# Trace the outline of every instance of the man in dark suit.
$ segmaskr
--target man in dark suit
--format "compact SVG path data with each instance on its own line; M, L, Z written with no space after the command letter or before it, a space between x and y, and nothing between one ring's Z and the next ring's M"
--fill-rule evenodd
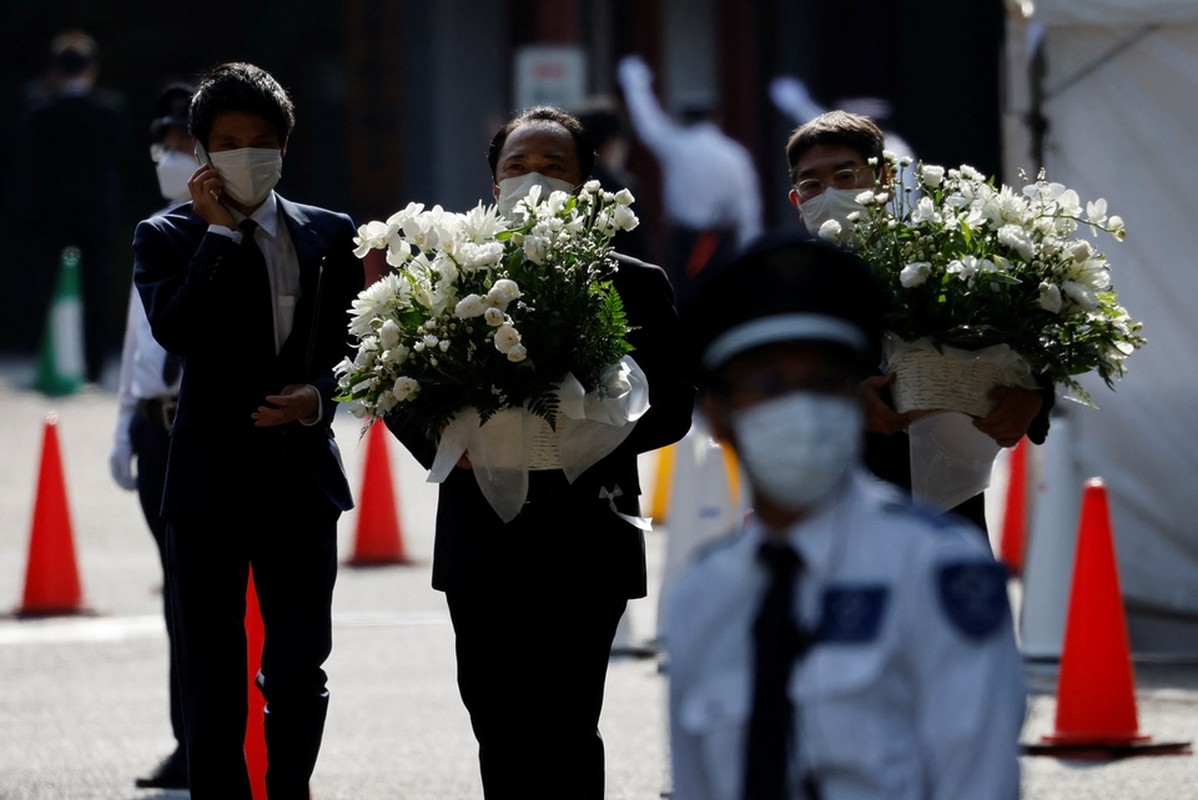
M353 505L330 425L335 407L332 367L348 353L344 312L363 285L362 265L352 254L355 228L348 216L288 201L273 192L294 120L291 100L273 77L251 64L224 64L210 72L196 90L188 118L202 164L188 183L192 202L140 223L135 234L135 279L158 342L183 358L183 378L171 439L163 506L168 525L168 588L172 590L192 798L247 799L251 797L243 750L247 708L243 622L248 574L251 567L266 634L258 685L266 701L267 787L270 798L308 798L308 782L319 750L328 700L322 666L331 649L331 602L336 569L336 520Z
M628 599L646 595L643 531L616 514L639 516L637 454L677 441L690 427L694 390L677 368L680 345L671 288L662 269L622 257L613 281L622 298L632 330L633 357L648 376L651 407L620 446L569 484L560 469L531 472L526 504L506 525L486 502L471 471L468 453L440 487L433 567L433 587L445 592L455 631L459 687L477 739L484 792L487 798L603 798L604 754L598 727L610 648ZM546 188L577 187L592 173L595 157L590 139L576 118L556 108L538 107L509 122L494 136L489 153L496 198L502 208L513 201L510 187L536 182ZM425 420L408 416L386 420L389 427L426 468L431 464L437 443L426 435ZM527 651L530 624L543 632L544 651Z

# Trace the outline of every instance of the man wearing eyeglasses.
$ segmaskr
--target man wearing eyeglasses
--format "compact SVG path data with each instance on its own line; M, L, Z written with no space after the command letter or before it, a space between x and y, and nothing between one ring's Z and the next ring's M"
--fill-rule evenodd
M854 199L863 189L871 189L886 168L883 156L884 132L868 117L836 109L820 115L794 130L785 147L793 186L788 195L809 233L818 239L820 228L831 219L843 224L850 213L864 208ZM911 421L910 415L897 413L889 402L889 386L894 382L894 374L869 377L861 385L867 409L867 437L866 464L879 476L910 489L911 484L910 445L906 430ZM1054 398L1050 387L1038 390L999 386L989 392L995 406L987 416L974 420L974 426L1004 447L1013 447L1025 434L1033 443L1042 444L1047 435ZM951 509L986 531L984 495L980 492Z

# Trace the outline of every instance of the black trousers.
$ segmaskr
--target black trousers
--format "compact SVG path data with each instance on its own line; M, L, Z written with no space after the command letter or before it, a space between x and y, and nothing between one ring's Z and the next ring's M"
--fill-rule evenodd
M572 592L557 585L551 593L512 583L501 592L463 590L446 592L455 632L459 689L479 745L479 760L485 800L600 800L604 795L604 749L598 728L611 645L627 600L581 588Z
M129 433L133 451L137 457L137 490L142 511L158 550L164 574L163 606L166 629L171 646L169 673L170 720L173 735L180 749L184 744L184 734L177 666L174 651L175 640L173 615L171 609L171 591L168 584L169 572L167 565L167 524L160 514L169 445L169 432L164 420L150 420L139 412L131 420Z
M192 800L251 800L251 790L243 750L248 704L258 699L247 697L247 652L244 623L247 580L251 564L266 635L258 684L266 704L267 790L270 800L309 800L308 784L321 743L328 701L323 665L331 650L331 604L336 572L336 521L339 514L332 506L316 508L266 475L252 502L236 518L213 520L174 519L168 527L168 557Z

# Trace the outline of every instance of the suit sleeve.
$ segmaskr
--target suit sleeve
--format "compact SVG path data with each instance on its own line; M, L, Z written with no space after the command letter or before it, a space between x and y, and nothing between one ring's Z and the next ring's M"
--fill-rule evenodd
M647 376L649 384L650 407L621 447L639 453L659 448L680 440L690 430L696 391L683 367L681 334L673 299L673 291L663 271L658 267L630 261L621 265L616 284L633 330L628 337L635 350L630 354Z

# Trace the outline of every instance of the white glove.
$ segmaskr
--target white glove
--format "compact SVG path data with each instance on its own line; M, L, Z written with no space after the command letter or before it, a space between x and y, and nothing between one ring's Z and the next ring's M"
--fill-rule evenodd
M123 489L132 491L138 487L133 469L134 456L130 443L116 443L109 456L109 468L114 481Z
M638 85L649 86L653 80L652 72L643 59L637 55L627 55L620 60L617 67L617 76L621 86Z
M769 87L769 92L772 100L778 109L794 117L796 121L802 124L825 112L824 108L812 97L804 82L794 76L779 76L772 80Z

